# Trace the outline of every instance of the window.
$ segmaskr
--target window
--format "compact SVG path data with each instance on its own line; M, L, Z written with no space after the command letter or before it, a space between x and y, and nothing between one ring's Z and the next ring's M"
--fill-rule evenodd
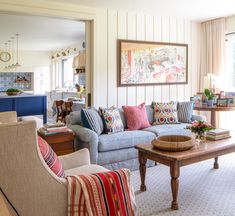
M76 79L74 75L73 66L73 56L70 56L66 58L53 60L52 65L52 71L53 85L53 89L70 89L74 88Z
M235 36L233 35L234 36L230 36L227 41L227 63L228 79L228 86L227 86L229 91L235 91Z

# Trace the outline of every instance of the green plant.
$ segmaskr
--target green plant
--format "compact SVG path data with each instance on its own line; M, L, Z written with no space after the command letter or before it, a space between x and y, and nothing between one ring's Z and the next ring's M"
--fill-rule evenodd
M21 90L13 88L10 88L5 91L7 92L21 92Z
M204 91L204 95L209 99L207 100L213 100L215 96L213 93L213 92L206 88Z

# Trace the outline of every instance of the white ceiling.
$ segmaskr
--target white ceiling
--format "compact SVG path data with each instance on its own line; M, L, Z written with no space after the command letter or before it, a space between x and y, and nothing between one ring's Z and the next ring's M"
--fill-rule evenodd
M95 7L99 7L124 10L134 11L152 14L162 16L171 16L184 18L192 20L202 21L206 20L220 17L225 16L229 16L235 14L235 0L46 0L49 1L53 1L67 3L72 3L86 6Z
M32 16L10 15L6 14L0 14L0 49L4 49L4 43L8 41L15 33L19 33L19 49L24 50L54 51L59 49L68 47L73 44L77 44L77 43L85 40L85 23L72 20L59 19L53 18L42 17Z

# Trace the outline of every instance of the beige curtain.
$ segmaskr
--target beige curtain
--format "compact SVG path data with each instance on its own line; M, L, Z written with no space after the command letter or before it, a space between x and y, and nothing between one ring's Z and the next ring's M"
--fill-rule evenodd
M201 25L201 45L200 66L200 90L201 92L204 88L204 78L208 73L213 74L216 76L221 75L226 72L225 71L225 39L226 23L225 18L222 18L218 19L212 20L205 22L204 21Z
M201 23L201 44L200 67L200 80L199 87L201 92L207 87L204 83L204 78L209 74L213 74L213 75L222 77L226 73L225 68L225 56L226 50L225 38L226 26L226 22L225 18L216 19ZM220 127L220 116L222 115L217 112L216 115L216 123L217 127ZM206 116L208 121L210 122L210 112L204 112L200 113ZM216 89L221 90L219 86L215 86Z

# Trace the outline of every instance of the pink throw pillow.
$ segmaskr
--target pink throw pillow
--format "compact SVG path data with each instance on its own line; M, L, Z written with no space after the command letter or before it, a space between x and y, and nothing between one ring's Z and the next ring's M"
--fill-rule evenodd
M56 154L45 140L39 136L38 137L38 143L40 151L45 161L50 169L59 177L63 178L65 177L65 173L61 163L60 163L59 159Z
M143 103L138 106L123 106L123 109L127 120L127 124L128 130L136 130L145 128L150 127L150 125L147 116L145 105L145 103Z

